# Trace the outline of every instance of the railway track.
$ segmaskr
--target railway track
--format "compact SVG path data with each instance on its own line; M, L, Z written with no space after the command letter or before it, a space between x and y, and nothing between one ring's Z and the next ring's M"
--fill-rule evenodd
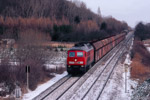
M54 85L50 87L39 95L32 100L35 100L73 100L98 100L100 97L112 73L120 58L121 58L123 54L126 50L126 46L131 44L132 39L131 41L132 36L128 36L127 38L113 49L98 62L86 73L82 76L70 76L68 75L63 78L55 84Z

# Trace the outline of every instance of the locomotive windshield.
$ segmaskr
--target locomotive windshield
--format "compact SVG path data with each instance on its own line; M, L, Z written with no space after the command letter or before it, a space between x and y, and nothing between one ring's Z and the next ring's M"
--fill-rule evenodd
M75 52L70 52L69 55L69 57L75 57Z
M83 57L83 52L77 52L77 57Z

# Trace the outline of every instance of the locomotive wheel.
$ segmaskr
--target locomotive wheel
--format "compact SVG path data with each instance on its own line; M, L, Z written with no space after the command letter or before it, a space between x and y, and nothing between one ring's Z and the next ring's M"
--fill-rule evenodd
M69 73L67 74L72 74L72 72L70 71L66 71Z
M88 71L92 66L92 64L91 64L88 66L86 71Z
M91 63L89 66L89 69L91 69L92 65Z
M83 73L86 73L88 68L86 67L85 66Z

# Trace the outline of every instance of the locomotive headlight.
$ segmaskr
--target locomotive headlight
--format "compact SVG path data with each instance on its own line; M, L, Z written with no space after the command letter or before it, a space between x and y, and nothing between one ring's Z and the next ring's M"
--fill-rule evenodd
M78 59L75 59L75 63L77 60Z
M74 62L73 61L69 61L69 64L74 64Z
M83 61L79 61L81 62L78 62L78 64L83 64Z

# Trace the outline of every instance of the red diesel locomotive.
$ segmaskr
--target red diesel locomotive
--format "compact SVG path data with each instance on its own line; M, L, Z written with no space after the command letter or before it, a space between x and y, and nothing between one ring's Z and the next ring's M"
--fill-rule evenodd
M67 71L69 74L73 74L72 73L80 71L85 73L91 66L92 68L92 65L98 61L114 47L118 44L123 40L124 40L124 39L126 35L127 34L124 33L104 39L99 41L95 41L90 43L83 43L75 44L75 46L71 48L68 52L67 61Z
M93 46L88 43L79 43L81 44L77 44L68 51L67 64L67 70L70 75L73 71L81 70L79 71L86 72L86 70L90 67L91 67L94 62L94 50Z

